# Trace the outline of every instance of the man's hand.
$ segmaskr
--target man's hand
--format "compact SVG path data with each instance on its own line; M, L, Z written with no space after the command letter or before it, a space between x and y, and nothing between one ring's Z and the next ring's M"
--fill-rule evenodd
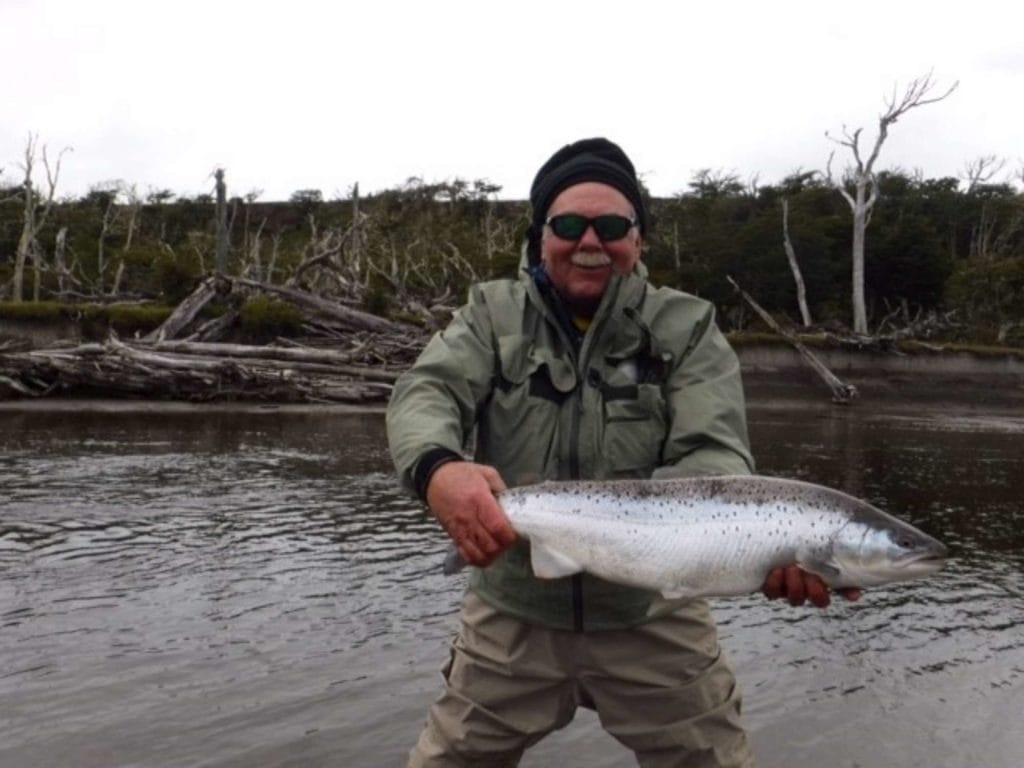
M814 574L804 571L796 565L774 569L768 574L762 587L763 592L768 599L786 598L794 606L802 606L807 599L814 605L820 608L826 607L831 603L830 589L821 578ZM850 601L857 601L861 596L861 590L853 588L838 589L837 592Z
M506 485L494 467L463 461L453 461L440 466L430 478L426 493L427 503L455 544L461 556L468 564L480 567L487 566L516 540L516 533L493 495L506 489Z

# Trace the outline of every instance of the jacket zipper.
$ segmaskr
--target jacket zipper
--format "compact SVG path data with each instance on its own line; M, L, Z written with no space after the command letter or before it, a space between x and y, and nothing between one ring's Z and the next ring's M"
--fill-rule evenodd
M580 461L579 456L580 430L583 408L584 388L594 384L594 379L589 368L590 354L594 341L602 330L611 309L607 309L603 314L598 315L596 324L584 335L578 354L578 380L576 405L573 412L569 462L571 479L580 479ZM572 594L573 624L574 632L584 632L584 612L583 573L572 575ZM622 283L614 287L615 295L611 296L613 306ZM599 379L599 372L593 371Z
M579 349L575 349L569 337L571 331L563 326L563 319L548 306L546 310L551 314L558 332L577 363L577 388L576 403L572 415L569 460L570 479L580 479L580 465L579 456L580 428L583 406L583 395L584 387L589 385L589 351L588 340L595 338L605 323L609 310L604 311L604 316L598 316L598 325L591 328L582 340ZM575 632L583 632L584 628L583 581L582 574L576 574L571 577L573 628ZM613 305L621 288L621 282L614 287L615 294L609 304Z
M576 402L572 418L572 426L569 461L570 465L570 474L573 479L579 479L580 475L579 456L580 424L583 407L583 388L588 385L581 376L578 381ZM582 573L576 573L571 578L573 621L573 628L576 633L583 632L584 626L583 595L583 588Z

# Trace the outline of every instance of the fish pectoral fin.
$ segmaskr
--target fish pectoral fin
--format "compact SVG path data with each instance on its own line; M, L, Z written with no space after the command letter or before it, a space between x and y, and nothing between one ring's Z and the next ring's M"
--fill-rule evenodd
M819 558L809 557L799 557L796 564L803 570L818 575L827 583L831 584L837 581L841 574L841 570L833 563Z
M533 538L530 543L531 549L531 562L534 575L539 578L548 579L558 578L581 572L583 568L569 556L563 552Z
M700 592L691 586L685 586L680 584L664 585L658 591L667 599L673 600L678 599L688 599L700 596Z

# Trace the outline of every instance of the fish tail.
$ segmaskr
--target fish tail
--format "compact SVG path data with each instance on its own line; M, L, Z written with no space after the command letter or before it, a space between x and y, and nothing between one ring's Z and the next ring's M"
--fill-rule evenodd
M446 575L452 575L462 570L467 564L458 551L454 544L450 544L445 557L443 565L443 573Z

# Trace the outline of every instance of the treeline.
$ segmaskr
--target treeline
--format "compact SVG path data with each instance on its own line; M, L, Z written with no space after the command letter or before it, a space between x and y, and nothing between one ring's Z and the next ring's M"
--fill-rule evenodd
M221 213L212 195L176 199L170 191L141 196L121 183L99 188L80 198L55 202L26 245L25 189L0 186L0 301L12 299L19 251L23 254L22 299L74 301L141 300L170 305L183 300L216 265L219 233L227 248L226 271L232 275L314 291L380 314L428 320L432 307L458 305L472 280L515 275L528 220L526 202L497 199L501 188L483 181L429 183L413 178L403 186L361 198L355 188L346 200L324 201L317 190L299 190L286 203L259 202L254 195L227 198ZM726 279L730 275L774 315L798 323L796 284L783 245L783 202L788 205L788 237L805 282L808 308L815 323L850 325L851 211L841 194L817 174L800 172L772 185L744 184L734 175L701 172L677 197L651 199L653 225L645 258L655 281L705 296L718 304L724 326L741 330L753 319ZM972 184L966 189L954 178L927 179L898 171L878 174L878 198L867 231L865 286L870 324L909 322L928 314L943 315L948 335L974 341L1024 344L1024 196L1008 184ZM45 206L44 196L37 198L36 223Z

